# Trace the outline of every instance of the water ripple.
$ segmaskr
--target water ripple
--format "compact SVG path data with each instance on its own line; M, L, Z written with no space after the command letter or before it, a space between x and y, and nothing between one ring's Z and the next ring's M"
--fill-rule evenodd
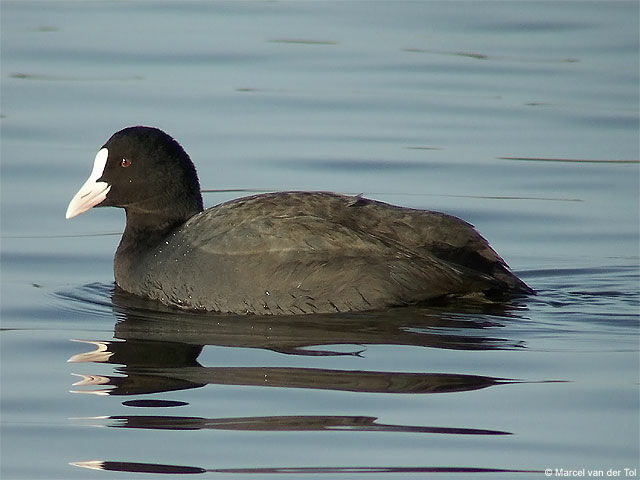
M92 316L113 316L113 310L112 297L115 287L114 283L106 283L96 282L77 287L53 292L50 294L57 302L57 307L64 312Z

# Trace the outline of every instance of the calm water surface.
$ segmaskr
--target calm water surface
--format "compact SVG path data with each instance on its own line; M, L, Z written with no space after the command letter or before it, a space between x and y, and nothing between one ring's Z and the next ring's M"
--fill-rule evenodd
M618 471L623 478L638 478L639 448L639 257L638 2L295 2L2 2L1 212L1 479L147 478L195 476L215 478L545 478L545 470ZM522 278L540 293L528 300L482 309L470 305L404 309L351 315L280 318L202 316L165 311L113 291L112 257L125 221L121 210L99 208L71 221L63 220L67 203L88 174L96 151L114 131L132 124L156 125L178 138L197 164L203 189L261 190L302 189L357 193L406 206L444 210L473 222ZM205 192L205 204L213 205L243 192Z

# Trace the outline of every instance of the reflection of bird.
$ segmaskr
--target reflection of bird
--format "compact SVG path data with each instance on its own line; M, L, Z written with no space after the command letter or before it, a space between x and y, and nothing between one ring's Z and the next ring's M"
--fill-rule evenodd
M419 394L468 391L519 382L503 378L440 372L409 372L366 370L366 363L361 364L364 370L342 370L318 368L310 357L366 357L369 347L396 345L442 349L483 350L523 348L522 342L509 336L504 329L512 313L504 308L506 304L490 304L493 315L489 317L471 304L467 312L450 312L435 308L419 307L395 308L377 312L280 316L242 315L205 315L163 307L154 310L155 302L96 284L85 287L80 296L74 291L74 298L81 300L85 297L96 303L96 295L112 294L112 308L118 319L114 327L113 340L85 340L81 341L96 348L92 351L73 355L68 361L74 363L106 363L115 365L114 375L82 374L73 391L101 395L135 395L197 388L207 385L235 385L259 387L297 388L376 393ZM204 347L210 345L226 348L257 349L295 356L302 362L302 366L203 366L198 360ZM501 329L506 338L488 337L489 330Z
M124 364L117 372L126 376L80 375L81 379L73 386L84 387L102 387L97 390L78 390L74 392L107 395L128 395L194 388L209 384L288 388L301 388L374 393L419 394L467 391L516 382L509 379L473 375L442 373L415 373L372 371L352 371L291 367L203 367L195 359L202 346L164 342L130 340L125 342L90 342L98 347L96 351L73 356L69 361L74 363L93 362L103 362Z
M425 301L445 296L479 294L489 298L532 293L531 289L511 273L503 260L471 225L455 217L440 213L399 207L372 200L323 192L285 192L265 194L238 199L204 210L196 171L189 157L176 141L160 130L148 127L130 127L115 133L97 154L92 174L69 204L67 218L75 216L94 206L119 206L126 210L126 227L115 257L115 280L123 290L173 306L189 309L241 313L284 314L370 310Z
M442 427L407 425L398 425L378 423L376 417L360 416L312 416L308 415L247 417L215 418L164 416L155 415L151 416L129 415L105 417L103 418L110 421L106 424L119 428L186 430L213 429L226 430L255 431L334 431L338 430L392 432L425 433L465 435L507 435L512 433L504 431L455 427Z

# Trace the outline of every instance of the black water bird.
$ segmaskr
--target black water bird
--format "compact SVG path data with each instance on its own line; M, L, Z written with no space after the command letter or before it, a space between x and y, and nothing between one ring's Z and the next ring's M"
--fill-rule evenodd
M116 132L98 152L89 178L69 203L66 218L74 217L96 206L113 206L125 208L126 226L114 260L115 281L122 290L183 309L234 313L291 314L375 310L451 297L473 297L493 300L534 293L532 289L514 275L503 260L471 225L460 219L443 213L400 207L364 198L324 192L280 192L249 196L204 209L196 170L188 155L176 140L157 128L137 126Z

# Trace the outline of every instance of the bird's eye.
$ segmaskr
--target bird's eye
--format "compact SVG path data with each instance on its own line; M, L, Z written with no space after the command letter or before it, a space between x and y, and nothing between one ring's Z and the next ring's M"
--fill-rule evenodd
M125 168L129 167L132 163L131 161L125 158L123 158L120 163L121 167Z

